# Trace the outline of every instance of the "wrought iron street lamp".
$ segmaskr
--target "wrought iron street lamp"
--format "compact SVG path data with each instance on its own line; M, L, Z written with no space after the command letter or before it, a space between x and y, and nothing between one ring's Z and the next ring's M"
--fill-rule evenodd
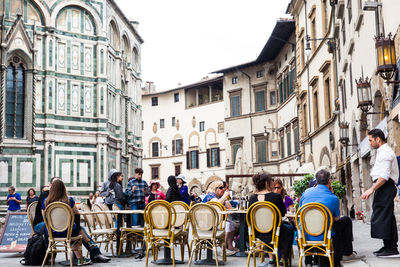
M358 80L356 80L357 87L358 105L357 107L361 109L362 111L368 115L373 114L383 114L388 117L388 111L386 110L382 112L377 112L379 111L373 112L369 112L369 111L373 105L372 98L370 79L367 76L365 79L362 77Z
M375 41L377 60L377 73L384 79L389 83L393 77L397 69L396 62L395 44L390 32L387 38L382 34L376 37L376 43Z
M364 79L363 77L358 80L356 80L357 88L358 104L358 108L359 108L364 112L368 112L372 106L372 99L371 88L370 81L372 80L367 77Z
M347 145L349 142L349 123L345 122L341 122L339 126L340 130L339 135L339 140L342 144Z
M358 144L349 144L350 139L349 138L349 123L347 122L341 122L339 126L339 131L340 129L339 136L339 142L343 144L343 145L347 147L348 146L358 146Z

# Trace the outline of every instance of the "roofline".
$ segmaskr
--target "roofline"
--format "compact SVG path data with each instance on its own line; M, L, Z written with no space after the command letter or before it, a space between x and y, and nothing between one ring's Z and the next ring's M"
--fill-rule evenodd
M232 71L239 69L241 69L252 66L262 63L266 62L264 61L260 61L255 60L248 62L226 68L211 72L209 73L215 74L220 73L224 73Z
M191 84L163 91L147 94L142 94L143 97L147 96L151 96L165 94L180 90L188 89L201 85L213 82L220 80L223 80L223 76L221 74L220 76L213 78L208 79L206 80L202 80L198 82Z
M139 40L140 44L143 44L144 42L143 38L140 35L137 31L132 25L130 21L125 15L119 7L114 0L107 0L110 2L117 12L122 18L128 26L128 27L133 33L137 38Z
M270 46L271 42L280 42L281 44L281 48L287 43L291 43L287 41L286 42L280 41L273 35L278 26L283 23L295 23L295 19L278 19L272 31L270 36L264 46L260 53L260 55L254 60L249 62L226 68L211 72L212 73L225 73L239 69L245 68L248 67L267 62L275 60L264 56L264 51L268 50L268 46ZM289 40L294 31L294 28L293 31L290 36L289 34L288 40Z

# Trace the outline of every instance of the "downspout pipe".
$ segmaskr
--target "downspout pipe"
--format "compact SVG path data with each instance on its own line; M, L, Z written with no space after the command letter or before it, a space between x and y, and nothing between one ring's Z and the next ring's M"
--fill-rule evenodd
M249 96L249 108L250 106L249 115L250 125L250 129L251 137L250 135L251 151L251 162L253 165L254 160L253 151L253 139L252 135L253 131L252 114L252 100L251 87L252 89L251 83L251 79L250 75L249 75L238 68L236 68L236 70L244 75L248 78Z
M312 138L310 135L311 131L311 112L310 105L311 107L310 94L310 88L309 81L310 83L309 64L309 60L307 56L307 89L308 107L308 117L309 121L308 125L309 127L308 132L307 134L310 141L310 152L313 153ZM307 13L307 1L305 0L303 0L305 6L304 9L305 30L306 35L308 35ZM301 52L304 53L304 51Z

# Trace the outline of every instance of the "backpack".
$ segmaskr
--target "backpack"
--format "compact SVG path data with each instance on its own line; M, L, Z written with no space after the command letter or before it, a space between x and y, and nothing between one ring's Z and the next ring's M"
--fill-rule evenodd
M43 262L46 255L48 244L47 240L44 234L45 226L41 229L40 233L34 233L34 235L28 239L28 241L26 249L24 253L24 257L20 262L21 264L26 265L42 265ZM51 258L49 257L46 259L48 260Z

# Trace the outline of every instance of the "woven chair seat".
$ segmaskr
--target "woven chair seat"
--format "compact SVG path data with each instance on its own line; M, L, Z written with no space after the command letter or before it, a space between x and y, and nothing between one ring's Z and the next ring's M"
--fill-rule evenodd
M137 226L133 226L131 227L121 227L120 229L121 231L132 232L142 232L144 231L144 227Z
M212 237L212 231L204 231L198 230L198 235L200 239L211 239ZM219 230L218 229L216 233L216 237L217 239L221 238L224 238L225 236L225 231Z
M167 229L163 230L165 229L153 229L153 236L160 237L167 237L168 235L168 231ZM177 235L183 230L179 229L173 229L175 230L171 230L174 234L175 237Z
M53 240L56 242L63 242L65 241L65 237L61 237L59 238L54 238ZM79 235L75 237L71 237L71 241L76 241L81 239L82 237L83 236Z
M117 229L113 228L111 229L100 229L92 230L91 234L93 235L97 235L112 234L116 233Z

